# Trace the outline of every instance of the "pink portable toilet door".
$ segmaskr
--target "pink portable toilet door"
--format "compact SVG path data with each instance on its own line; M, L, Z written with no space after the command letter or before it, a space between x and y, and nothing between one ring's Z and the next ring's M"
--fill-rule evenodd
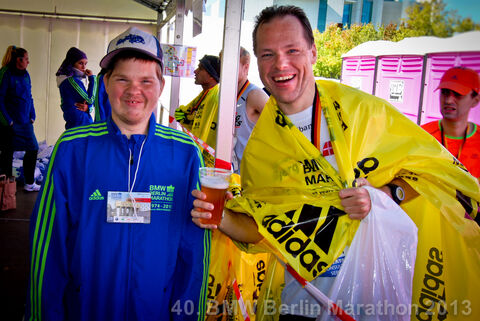
M423 56L380 56L378 64L377 77L375 91L375 95L384 99L393 105L405 115L417 124L417 120L423 79L422 77L424 62Z
M367 93L372 94L373 92L373 88L376 65L376 58L371 56L364 56L360 57L349 57L343 58L342 67L341 83L342 83L361 90Z

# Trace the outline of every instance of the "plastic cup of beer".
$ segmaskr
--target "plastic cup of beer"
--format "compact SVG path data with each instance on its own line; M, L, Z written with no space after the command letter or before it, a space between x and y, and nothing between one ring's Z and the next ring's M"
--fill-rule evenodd
M229 182L231 174L232 173L228 170L217 168L201 167L199 173L201 187L201 191L206 194L206 201L214 205L214 209L210 212L212 215L210 219L200 219L201 224L210 224L219 225L221 221L225 199L225 194L229 186Z

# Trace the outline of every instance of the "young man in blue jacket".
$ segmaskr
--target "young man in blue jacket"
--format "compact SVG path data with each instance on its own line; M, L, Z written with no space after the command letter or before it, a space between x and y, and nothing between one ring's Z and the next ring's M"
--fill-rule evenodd
M194 198L189 193L194 187L198 188L198 169L202 162L199 152L194 142L181 132L156 124L152 113L164 86L162 71L162 52L156 37L132 27L110 42L107 54L99 64L107 69L104 82L113 111L107 121L68 130L61 136L54 149L46 178L33 213L31 223L31 270L25 320L114 320L118 321L147 320L203 320L208 273L210 233L193 225L189 213Z

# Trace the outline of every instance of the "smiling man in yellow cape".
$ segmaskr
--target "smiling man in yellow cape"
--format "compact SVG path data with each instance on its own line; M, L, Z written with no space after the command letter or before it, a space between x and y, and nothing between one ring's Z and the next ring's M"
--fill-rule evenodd
M338 157L339 173L330 172L321 154L289 120L277 106L274 97L267 103L246 148L242 170L243 197L234 199L229 205L234 210L253 216L265 241L307 280L312 280L329 267L351 241L359 222L337 214L344 213L337 193L354 180L355 176L366 177L373 186L383 186L395 177L401 177L421 195L402 206L419 228L417 255L413 285L412 303L419 307L412 312L412 320L437 320L439 310L451 319L480 316L480 307L476 292L480 284L478 270L480 266L480 230L477 224L464 214L475 217L478 211L479 189L477 181L443 148L425 132L385 102L346 86L327 81L316 81L323 112L327 119L335 155L343 155ZM317 184L322 180L332 180L328 187ZM274 299L276 289L262 289L271 291L267 298ZM430 312L437 316L430 319ZM253 245L244 245L246 250Z
M329 81L315 81L311 67L316 60L316 50L310 25L303 11L293 5L265 8L257 18L254 34L254 48L262 81L272 95L255 127L245 150L241 165L243 196L230 201L219 229L237 241L247 251L270 251L287 262L306 280L314 280L326 271L351 242L361 220L371 209L370 198L363 187L352 187L354 181L365 182L365 177L371 185L383 191L402 207L418 227L418 243L413 282L411 320L480 320L480 300L476 293L480 285L480 228L474 220L479 210L480 190L477 180L444 148L432 137L385 101L344 85ZM269 267L257 308L257 320L276 320L280 311L280 299L285 281L283 270L274 259L269 262ZM199 191L194 191L195 199L192 215L196 224L205 228L217 228L199 223L198 218L208 217L209 213L199 212L199 208L211 210L211 204L202 201L206 197ZM311 113L311 123L301 128L311 128L311 138L300 131L293 119L303 112ZM331 150L326 149L320 136L328 140L325 144L331 144Z

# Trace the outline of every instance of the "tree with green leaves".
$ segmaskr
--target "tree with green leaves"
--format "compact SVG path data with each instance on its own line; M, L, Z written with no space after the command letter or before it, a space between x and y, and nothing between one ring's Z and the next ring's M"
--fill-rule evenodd
M475 24L470 17L462 19L455 10L446 10L446 4L441 0L431 0L419 3L415 3L407 8L407 18L402 20L395 39L397 41L407 37L425 36L450 37L457 33L475 30L480 30L480 24Z
M329 78L339 78L341 71L341 55L358 45L364 42L374 40L378 40L383 38L384 28L382 27L377 30L375 28L372 24L360 25L354 24L348 28L342 29L332 24L322 33L317 30L314 31L314 37L317 50L317 61L314 67L314 75Z
M314 67L314 72L315 76L339 79L341 74L342 55L362 43L368 41L382 40L399 41L407 37L429 36L444 37L450 37L455 33L464 32L474 30L480 30L480 24L476 24L469 18L463 19L457 15L455 10L450 11L446 10L446 6L443 0L431 0L412 4L407 9L407 18L401 20L400 25L392 24L375 28L372 24L346 26L345 28L340 28L335 25L329 25L323 33L316 31L314 32L315 42L317 49L317 61Z

